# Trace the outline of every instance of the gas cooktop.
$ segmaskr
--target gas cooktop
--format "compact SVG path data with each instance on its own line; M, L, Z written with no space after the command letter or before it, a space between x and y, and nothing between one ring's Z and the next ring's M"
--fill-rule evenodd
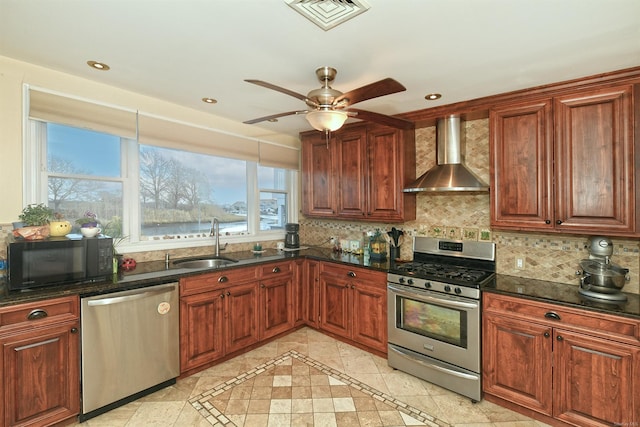
M400 264L391 271L397 274L415 277L419 278L443 281L449 283L474 287L478 286L488 278L493 275L492 271L483 270L468 268L463 266L444 264L420 262L409 262L411 263Z

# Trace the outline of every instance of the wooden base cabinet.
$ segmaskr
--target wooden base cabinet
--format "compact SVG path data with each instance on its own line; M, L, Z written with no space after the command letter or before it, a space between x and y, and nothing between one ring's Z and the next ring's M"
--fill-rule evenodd
M261 340L267 339L287 331L294 327L294 311L293 307L294 289L294 275L295 265L293 261L287 261L267 264L260 266L260 278L259 301L260 317L259 321L260 337Z
M79 345L79 301L77 297L67 297L0 308L0 345L2 345L2 358L0 362L1 401L0 410L0 417L3 426L42 426L55 424L76 417L80 410Z
M640 320L592 312L485 292L483 298L483 390L487 400L514 404L511 409L526 408L530 416L540 415L543 421L569 425L586 426L636 425L640 422Z
M386 354L387 348L387 308L386 274L366 269L323 262L320 267L319 280L319 329L323 330L350 340L359 345Z
M248 267L182 278L180 284L180 353L181 373L188 372L196 368L207 365L226 355L259 341L258 316L258 268Z

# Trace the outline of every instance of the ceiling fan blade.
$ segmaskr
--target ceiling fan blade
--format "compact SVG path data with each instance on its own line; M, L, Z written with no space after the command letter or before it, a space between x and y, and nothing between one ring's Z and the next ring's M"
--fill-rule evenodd
M354 118L368 121L396 128L409 130L415 128L414 122L407 120L395 117L369 111L357 109L350 109L346 112L354 112L358 114Z
M306 95L300 94L296 92L278 86L270 83L259 80L245 79L245 81L254 84L283 93L301 100L306 102L308 100Z
M344 107L370 99L403 91L407 90L402 84L391 78L387 78L382 80L369 84L345 93L334 100L333 105L336 106L342 101Z
M290 115L306 114L308 112L306 111L290 111L288 112L280 113L262 117L242 122L248 124L252 124L277 118Z

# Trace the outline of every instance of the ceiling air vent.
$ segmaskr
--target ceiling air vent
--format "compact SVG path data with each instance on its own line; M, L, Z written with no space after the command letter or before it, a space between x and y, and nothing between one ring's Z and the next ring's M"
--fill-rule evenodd
M369 6L362 0L284 0L287 4L299 13L321 28L326 31L368 10Z

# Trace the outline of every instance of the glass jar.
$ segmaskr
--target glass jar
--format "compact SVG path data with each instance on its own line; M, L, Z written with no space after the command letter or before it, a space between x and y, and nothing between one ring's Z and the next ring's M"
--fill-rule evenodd
M369 255L371 260L381 261L386 260L387 252L387 243L383 236L381 231L378 228L373 235L370 240L369 247Z

